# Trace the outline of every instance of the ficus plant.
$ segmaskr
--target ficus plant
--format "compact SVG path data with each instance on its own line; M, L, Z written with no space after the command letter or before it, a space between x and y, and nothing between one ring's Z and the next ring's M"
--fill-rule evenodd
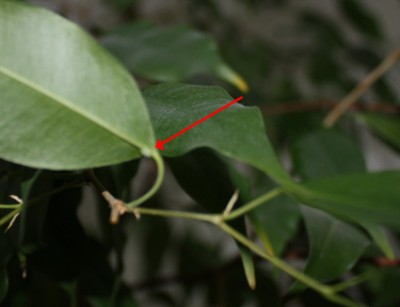
M201 293L201 305L238 306L252 303L261 306L281 306L295 301L306 306L368 306L396 306L400 298L390 281L400 281L394 250L400 228L400 171L369 172L365 166L363 150L355 140L353 125L368 127L396 151L400 150L399 117L366 112L346 113L356 100L398 60L399 52L393 53L352 91L345 76L333 76L337 86L351 92L325 119L326 111L283 116L272 121L264 116L264 107L255 106L262 95L255 73L244 78L227 62L235 57L234 51L225 59L212 37L187 26L179 25L160 26L140 20L93 37L74 23L46 9L15 1L0 1L0 224L0 303L5 306L137 306L141 301L140 291L147 292L147 304L159 302L163 306L189 306L195 291ZM245 96L242 100L166 144L164 150L156 149L156 142L167 138L239 96ZM307 12L301 17L305 27L319 22L317 37L332 29L326 22ZM343 12L348 14L362 9L356 1L339 1ZM287 141L291 167L283 167L278 152ZM311 78L318 76L318 82L330 82L325 73L311 63ZM229 260L223 253L226 241L234 242L236 257ZM174 295L165 288L177 282L184 294ZM363 11L353 23L361 29L368 12ZM330 34L331 49L347 44ZM162 267L175 267L173 278L164 278ZM378 40L379 30L371 26L365 35ZM202 223L211 224L211 236L195 234L203 231ZM126 274L143 277L144 282L132 284ZM330 61L321 52L315 59L318 63ZM381 93L392 93L380 79ZM286 94L290 92L289 81L282 83ZM172 229L185 224L179 236ZM223 235L219 245L210 239ZM297 266L293 259L301 260L303 267ZM141 261L130 261L141 254ZM136 245L128 249L133 237Z

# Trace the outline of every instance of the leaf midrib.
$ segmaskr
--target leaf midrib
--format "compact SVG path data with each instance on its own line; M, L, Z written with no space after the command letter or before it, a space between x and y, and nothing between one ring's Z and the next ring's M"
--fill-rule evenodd
M49 98L52 102L57 102L74 113L86 119L124 141L136 147L140 148L142 147L147 148L149 147L137 141L132 139L127 135L120 131L115 129L99 118L90 114L86 112L82 109L71 103L66 99L51 92L39 85L12 71L4 66L0 65L0 72L6 76L16 81Z

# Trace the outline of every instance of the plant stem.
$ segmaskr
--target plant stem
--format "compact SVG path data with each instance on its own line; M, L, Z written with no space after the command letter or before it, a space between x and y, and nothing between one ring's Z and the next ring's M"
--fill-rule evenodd
M236 218L252 210L257 207L274 198L281 194L284 191L280 188L276 188L262 195L246 204L237 209L233 211L225 217L223 219L224 221L228 221Z
M164 163L162 158L158 152L159 151L153 151L152 157L156 163L157 167L157 171L158 171L156 179L153 185L149 191L145 194L139 198L127 204L126 205L127 208L132 209L138 206L149 199L151 197L157 192L161 185L164 177L164 172L165 172L164 168Z
M333 289L320 283L312 278L295 269L280 259L270 255L264 252L260 247L232 228L225 223L218 224L218 226L232 237L247 247L256 254L265 259L278 268L285 272L289 275L313 289L328 299L344 306L353 307L359 306L363 306L362 304L358 304L349 299L345 298L341 296L337 295Z
M324 119L323 124L326 128L332 127L335 123L359 98L365 91L369 88L391 68L400 60L400 48L390 54L384 59L382 63L366 76L346 97L341 100L338 104Z
M332 290L336 292L339 292L351 287L352 287L358 284L366 281L371 278L374 274L371 270L360 275L354 277L350 279L332 286L331 287Z
M270 255L263 250L257 245L229 226L224 222L223 215L207 214L196 213L177 211L162 210L158 209L136 208L135 211L140 214L174 218L182 218L209 222L215 225L235 239L247 247L256 254L270 262L275 266L319 293L328 299L344 306L355 307L364 306L364 305L356 303L335 293L336 291L330 287L322 284L292 267L285 262L278 258ZM275 189L259 198L263 200L258 200L257 204L265 202L268 194L268 199L270 199L282 192L280 189ZM250 202L250 210L257 206ZM235 217L245 213L249 210L245 210L245 211L240 214L236 214Z
M140 214L147 215L175 218L182 218L195 220L204 221L214 224L218 224L221 220L221 219L220 215L208 214L197 213L178 211L165 210L155 209L144 208L140 207L142 208L136 208L135 211Z
M6 215L0 219L0 226L4 225L6 223L10 220L17 214L21 211L21 207L15 209L14 210Z
M20 204L0 204L0 209L16 209L20 207L22 205Z

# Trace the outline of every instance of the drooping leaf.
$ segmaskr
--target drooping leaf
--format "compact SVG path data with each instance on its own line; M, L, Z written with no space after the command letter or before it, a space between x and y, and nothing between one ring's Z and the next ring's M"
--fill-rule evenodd
M358 145L350 139L336 131L321 130L317 130L302 136L292 143L292 154L295 167L300 175L305 179L316 179L354 172L364 172L366 169L362 152ZM361 223L384 253L390 255L391 249L386 237L378 225L371 223ZM324 266L329 266L330 258L324 258L329 263L325 263L322 259L318 260L318 264L314 264L315 258L310 257L307 264L317 269L324 270ZM337 242L336 248L339 248L342 243L350 238L343 237L343 233L335 231L332 235L332 242ZM319 233L328 231L331 226L329 223L321 223L316 231ZM304 220L311 237L314 235L310 233L316 227L307 224L315 222L309 218ZM353 258L342 259L344 264L354 262ZM314 240L314 244L320 243L324 244L324 242ZM330 218L332 224L335 219L332 215ZM323 247L313 246L317 250ZM338 220L337 223L343 223Z
M301 136L292 143L292 152L293 162L298 173L305 179L315 179L333 176L343 173L360 172L365 171L365 164L361 149L349 139L335 131L316 130Z
M393 250L389 242L384 228L379 225L371 223L365 222L361 222L360 224L368 233L375 243L380 249L383 253L388 259L395 259L394 251Z
M379 136L388 143L394 147L400 152L400 118L393 116L386 116L378 114L364 114L358 116L364 122Z
M265 172L276 181L290 185L291 179L279 163L265 134L263 122L259 111L255 108L246 107L237 103L220 113L165 145L165 149L162 154L168 157L179 156L196 148L209 147L228 157L247 163ZM163 140L229 102L233 100L222 88L177 84L163 84L150 87L144 91L144 94L156 132L158 138Z
M304 206L301 208L305 221L310 243L310 249L309 256L305 270L307 274L325 282L341 276L343 274L352 268L369 244L369 241L366 235L355 227L344 222L320 210ZM304 286L297 285L296 290L300 289Z
M369 242L367 236L354 226L347 223L323 211L307 207L302 207L302 212L309 239L310 250L305 273L322 281L329 281L342 275L354 265L365 250ZM349 139L335 131L316 130L300 136L292 143L292 155L296 171L305 179L316 179L348 173L365 171L365 165L361 150ZM304 289L303 285L296 283L292 290L297 291Z
M113 52L130 70L133 73L152 80L166 82L171 82L182 81L199 74L205 73L215 75L235 85L242 91L247 91L247 85L242 78L223 62L218 52L215 42L209 37L202 33L184 26L158 27L146 22L139 22L126 26L109 34L102 39L103 44Z
M298 195L303 202L339 216L350 219L355 222L362 221L366 221L385 225L400 229L400 208L399 204L400 194L399 184L400 180L400 172L396 171L381 172L360 174L350 174L312 181L303 185L304 190Z
M154 137L146 108L138 88L128 72L92 39L75 25L56 15L45 10L14 2L0 1L0 104L3 118L0 122L0 154L1 158L32 167L54 169L78 169L113 164L129 160L140 155L137 147L153 152Z

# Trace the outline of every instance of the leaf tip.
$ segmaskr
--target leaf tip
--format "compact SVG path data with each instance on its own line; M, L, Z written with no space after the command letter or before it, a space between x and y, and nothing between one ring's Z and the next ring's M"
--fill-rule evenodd
M241 92L246 93L249 91L249 86L245 80L238 74L228 66L224 64L220 65L217 69L217 75L224 80L232 84L238 88Z

